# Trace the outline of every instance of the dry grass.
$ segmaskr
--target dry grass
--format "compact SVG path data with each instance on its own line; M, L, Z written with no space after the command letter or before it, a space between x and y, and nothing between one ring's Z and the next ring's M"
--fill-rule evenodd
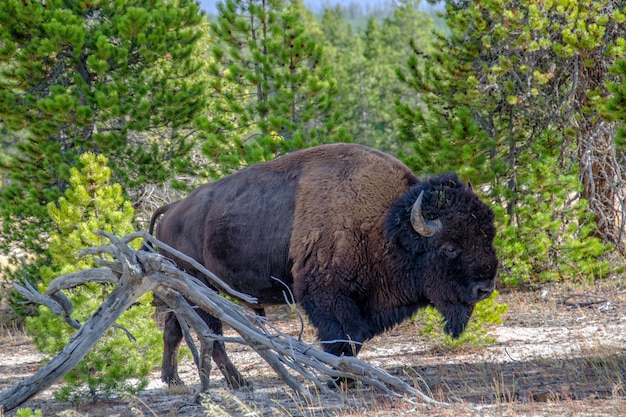
M193 394L186 392L168 392L158 380L158 371L154 373L155 381L146 392L137 397L95 404L59 404L50 399L50 392L28 402L25 406L47 410L43 415L60 415L71 412L86 416L229 416L384 417L413 415L432 416L505 416L509 417L565 415L572 416L626 416L626 292L623 279L618 278L591 286L551 285L538 291L503 294L499 301L510 305L504 325L492 330L499 343L482 350L471 348L454 352L444 351L420 339L414 324L406 323L367 343L360 357L408 381L435 399L451 403L447 408L429 408L408 398L393 398L371 387L361 386L335 397L318 396L311 402L304 401L286 387L251 350L243 346L227 346L233 361L254 385L254 391L234 393L224 389L224 380L217 370L211 374L211 393L204 397L201 405L192 404ZM0 390L34 372L39 365L40 358L18 327L6 328L0 335ZM269 318L284 331L297 335L299 323L286 308L269 311ZM191 387L198 382L194 367L186 360L181 369L181 376ZM572 298L601 300L597 303L562 303L573 294L583 295ZM315 333L308 327L303 337L312 342Z

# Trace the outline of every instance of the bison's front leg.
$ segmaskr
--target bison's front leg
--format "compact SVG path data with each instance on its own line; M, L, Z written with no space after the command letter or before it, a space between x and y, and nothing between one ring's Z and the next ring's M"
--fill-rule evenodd
M318 329L318 338L322 342L324 350L337 356L356 356L361 349L364 339L364 326L360 311L355 301L343 294L323 294L321 295L307 295L301 300L301 304L312 323Z
M320 296L307 295L301 300L301 304L313 325L318 329L318 337L326 352L339 356L357 356L364 342L364 323L359 309L355 301L346 296L339 294L328 294ZM328 385L332 388L342 384L351 387L355 385L355 381L338 378L330 380Z

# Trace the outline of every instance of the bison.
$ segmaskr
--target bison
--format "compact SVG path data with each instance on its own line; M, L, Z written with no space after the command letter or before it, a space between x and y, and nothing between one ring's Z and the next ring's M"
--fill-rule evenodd
M284 293L287 286L316 329L325 351L338 355L356 355L364 342L394 326L424 307L432 304L445 318L444 331L456 338L462 333L477 302L489 296L494 288L498 263L493 243L495 232L493 211L452 172L420 181L401 161L385 153L357 144L331 144L301 150L270 161L254 165L214 182L200 186L182 200L156 210L151 220L150 234L159 216L163 215L156 230L157 238L200 262L237 290L257 297L259 304L251 307L260 311L263 307L286 303ZM177 350L182 338L181 327L172 312L165 319L162 379L169 384L181 383L177 371ZM236 389L248 384L229 360L222 343L214 342L213 358L230 386ZM218 334L222 334L222 322L202 311L208 325ZM174 258L180 268L211 284L189 264Z

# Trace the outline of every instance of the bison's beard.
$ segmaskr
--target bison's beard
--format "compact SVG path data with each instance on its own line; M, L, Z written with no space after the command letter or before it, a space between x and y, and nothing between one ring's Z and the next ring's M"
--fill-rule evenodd
M443 315L445 320L444 331L454 338L458 338L465 328L469 320L473 310L473 305L461 304L451 304L447 303L439 304L435 304L438 311Z

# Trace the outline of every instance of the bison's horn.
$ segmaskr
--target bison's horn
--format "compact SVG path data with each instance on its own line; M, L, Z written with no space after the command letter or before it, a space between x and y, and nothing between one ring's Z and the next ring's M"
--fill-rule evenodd
M427 220L423 217L421 208L424 192L425 191L421 191L419 195L412 208L411 212L410 219L412 226L417 233L425 237L432 237L435 233L441 229L442 225L441 221L439 219L431 220Z

